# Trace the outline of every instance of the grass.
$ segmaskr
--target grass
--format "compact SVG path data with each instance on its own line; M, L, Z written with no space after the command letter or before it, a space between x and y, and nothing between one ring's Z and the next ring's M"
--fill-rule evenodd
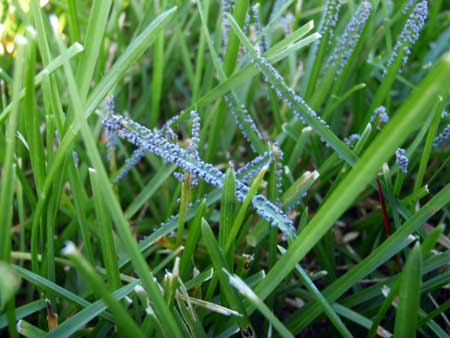
M443 1L262 1L128 1L95 0L91 2L74 1L26 2L10 0L0 5L0 129L4 136L0 140L0 336L17 337L325 337L449 337L448 298L450 247L448 235L450 192L448 123L450 83L450 13ZM395 153L401 147L407 152L407 168L398 165ZM384 106L390 121L373 116L377 107Z

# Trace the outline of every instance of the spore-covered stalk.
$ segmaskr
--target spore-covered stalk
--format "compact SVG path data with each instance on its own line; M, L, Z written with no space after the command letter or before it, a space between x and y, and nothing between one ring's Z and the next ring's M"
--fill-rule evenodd
M172 143L163 137L159 131L152 131L146 128L132 120L118 115L107 116L103 123L106 129L114 132L122 139L126 140L131 143L147 152L151 152L168 162L175 164L185 171L203 180L219 189L222 189L225 176L221 171L212 165L203 161L189 151L174 143ZM267 200L267 198L261 195L257 195L252 199L252 204L259 215L281 230L287 238L295 236L295 230L290 219L274 204ZM236 196L238 200L242 202L249 190L249 186L241 181L236 180Z

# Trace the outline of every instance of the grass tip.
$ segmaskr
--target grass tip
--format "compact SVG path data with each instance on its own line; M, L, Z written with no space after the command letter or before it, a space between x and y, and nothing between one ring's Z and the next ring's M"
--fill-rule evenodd
M54 33L60 32L59 31L60 27L60 23L59 19L55 14L51 14L49 17L49 20Z
M309 177L307 177L315 181L316 180L320 177L320 175L318 171L316 170L312 171L314 172L309 172Z
M133 302L131 298L127 296L125 296L124 299L127 305L129 305L133 304Z
M23 334L23 320L21 319L19 320L18 320L16 325L16 329L18 333Z
M419 240L420 239L416 236L412 234L409 234L408 237L408 239L410 242L411 243L415 242ZM418 242L415 244L418 245L416 244L420 242Z
M230 284L238 290L239 292L250 300L255 301L259 301L258 297L257 296L251 288L240 278L236 275L230 273L224 268L222 268L223 272L228 276Z
M76 255L78 251L75 245L72 241L67 241L66 240L65 245L61 251L61 254L65 256L67 256Z
M17 35L15 41L17 45L26 45L28 41L27 41L26 37L25 37L22 35Z
M80 43L79 42L75 42L73 45L74 49L75 47L76 52L80 52L84 50L84 46Z
M386 298L388 297L391 290L387 285L383 285L383 288L382 286L381 291L384 297Z
M134 288L134 292L137 293L145 293L145 289L140 285L136 285Z
M26 28L27 33L34 39L37 35L37 31L32 26L28 25Z

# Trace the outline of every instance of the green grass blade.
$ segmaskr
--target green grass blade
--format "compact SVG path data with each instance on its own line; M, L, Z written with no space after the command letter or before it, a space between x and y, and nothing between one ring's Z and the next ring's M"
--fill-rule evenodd
M44 300L40 299L21 306L17 308L16 309L16 320L19 320L24 318L34 313L46 308L46 304ZM6 314L2 314L1 316L0 314L0 330L8 325L7 319L7 315Z
M12 100L12 112L9 118L8 124L5 137L6 145L2 167L0 202L0 210L3 210L0 217L1 224L0 231L0 260L9 261L11 246L10 230L12 225L13 182L15 168L14 157L16 142L16 132L18 125L19 113L20 91L23 87L25 62L27 58L27 41L24 37L18 36L16 42L18 50L17 60L15 65Z
M106 26L112 2L112 0L94 0L90 12L89 19L85 35L85 39L83 43L84 47L84 52L77 68L76 78L80 93L80 97L83 101L87 95L93 76L101 48L103 45L103 39L105 34Z
M164 183L168 177L170 177L176 168L175 164L170 166L161 168L157 173L146 185L133 200L126 210L125 213L125 217L129 219L134 216L137 211L147 202Z
M267 171L268 167L264 166L260 171L250 187L249 191L246 196L234 220L228 233L227 233L225 245L223 247L224 254L227 255L230 250L233 246L234 242L238 236L239 232L244 221L245 216L248 208L252 200L256 194L262 182L264 176ZM234 250L230 251L233 252Z
M229 279L230 284L241 294L248 299L250 303L254 306L271 322L274 327L282 337L287 338L291 338L295 337L292 334L264 303L253 291L244 281L234 274L230 274L228 271L224 270Z
M224 179L224 185L222 193L220 213L219 232L219 243L223 249L224 248L226 240L228 237L233 224L233 221L235 217L236 201L236 179L234 170L231 167L227 172Z
M19 320L17 324L17 330L19 333L25 337L30 338L42 338L46 336L47 332L43 330L42 330L28 322L24 320Z
M306 287L310 293L317 303L321 306L323 311L327 316L342 336L349 338L353 336L333 309L332 307L327 301L311 280L307 274L298 263L295 268L299 276L301 281ZM280 246L278 246L278 249L283 255L286 254L286 250Z
M63 254L69 257L75 267L82 275L94 292L103 299L112 313L122 335L132 338L133 337L137 337L142 338L146 336L143 333L138 327L126 310L112 295L106 286L89 263L83 258L72 242L68 242L63 250Z
M87 306L76 314L71 317L65 321L59 324L57 328L50 332L47 338L62 338L75 333L82 328L92 320L99 316L101 316L104 311L107 310L107 306L103 300L99 300ZM135 287L139 283L135 281L119 289L112 293L112 297L117 301L123 298L132 293ZM109 320L113 320L111 316Z
M27 40L22 36L16 37L17 59L15 64L13 85L12 102L12 111L9 117L8 124L5 137L6 147L4 154L1 179L0 204L0 225L0 260L5 268L9 269L5 262L9 262L11 257L11 248L12 244L11 231L13 219L13 204L14 182L16 166L14 158L16 149L16 132L18 127L19 117L20 89L21 91L24 81L24 73L25 63L28 57ZM15 287L13 278L10 286L2 285L0 307L2 311L6 303L6 311L8 319L8 328L9 336L13 338L18 337L15 325L15 300L12 296L14 295ZM8 295L5 291L7 289L13 293ZM5 278L4 282L10 280Z
M420 307L420 290L422 282L422 254L420 245L416 244L410 253L403 272L402 271L399 293L399 299L395 322L394 337L406 338L416 336L416 328L418 317L418 311Z
M195 216L190 225L189 232L185 245L181 259L180 264L180 271L179 273L182 280L184 280L192 266L192 257L194 257L195 252L195 248L199 240L201 233L201 221L205 211L206 200L203 200L198 207Z
M96 211L96 215L99 225L99 232L101 251L102 249L103 261L105 266L108 284L113 290L118 289L121 285L119 268L117 262L117 257L115 245L113 237L113 232L111 219L106 207L101 197L101 191L99 187L98 177L94 169L90 169L89 172Z
M227 269L227 265L225 259L220 250L219 245L208 223L204 219L201 225L202 235L210 257L211 261L213 265L215 274L219 280L222 292L231 309L238 311L242 317L237 317L236 320L242 331L246 331L249 329L250 325L246 316L244 307L242 302L236 293L229 284L223 269Z
M441 96L438 100L436 107L433 112L434 114L430 127L427 134L424 147L420 161L419 168L416 179L414 187L414 192L417 192L422 185L426 170L427 165L431 155L431 152L434 139L437 135L439 124L445 104L444 105L445 100Z

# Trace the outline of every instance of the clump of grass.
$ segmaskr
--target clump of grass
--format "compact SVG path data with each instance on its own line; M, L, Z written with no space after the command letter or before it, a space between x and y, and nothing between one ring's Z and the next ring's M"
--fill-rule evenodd
M447 52L450 20L443 1L280 1L114 2L110 0L51 2L45 5L33 0L28 5L12 0L3 17L0 51L0 151L1 175L0 198L0 335L34 337L233 337L297 336L390 337L447 337L450 327L447 315L450 254L447 233L450 201L448 99L450 87L450 56Z

